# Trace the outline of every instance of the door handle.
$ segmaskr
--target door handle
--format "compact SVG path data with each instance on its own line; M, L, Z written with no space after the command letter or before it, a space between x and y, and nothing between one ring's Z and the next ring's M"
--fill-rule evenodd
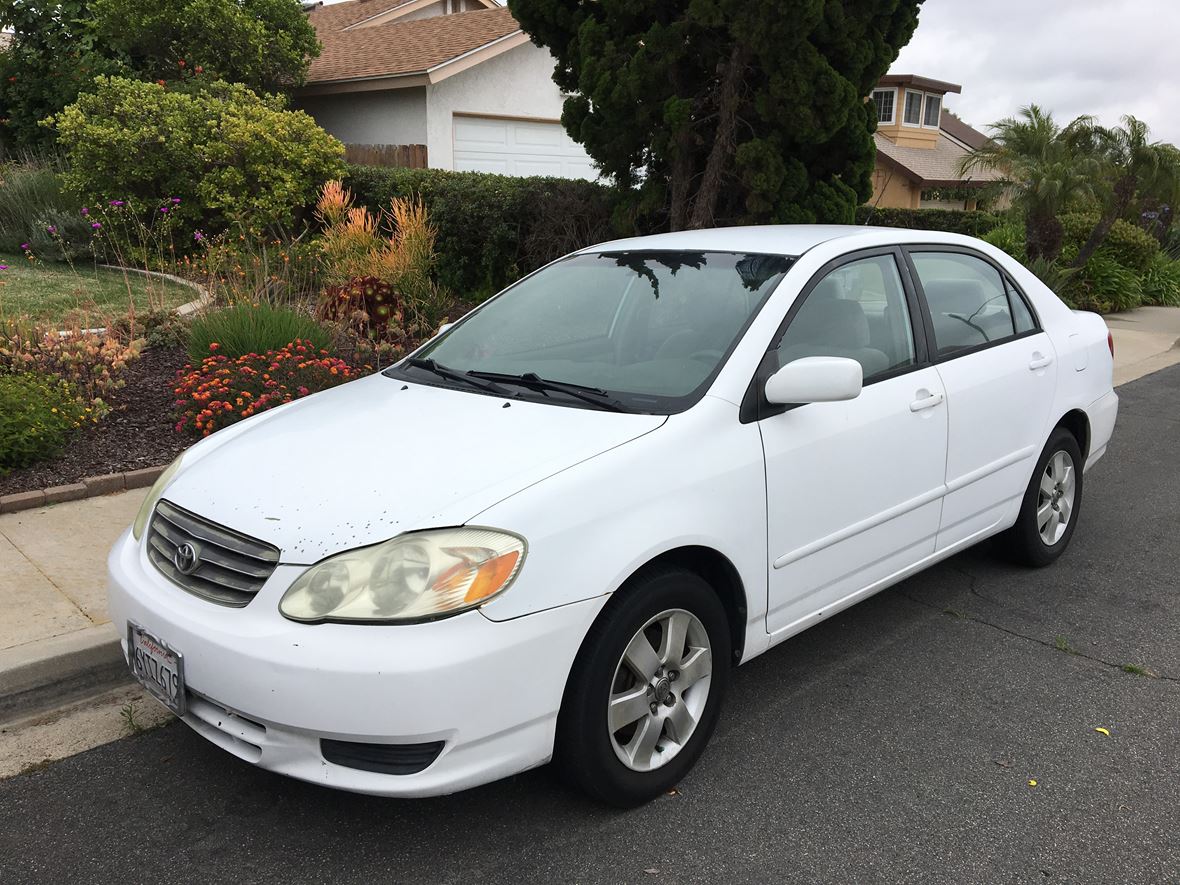
M927 395L912 402L909 407L912 412L917 412L934 407L942 403L944 396L941 392Z
M1053 357L1040 354L1040 352L1034 352L1033 357L1029 364L1030 371L1035 371L1049 366L1053 361Z

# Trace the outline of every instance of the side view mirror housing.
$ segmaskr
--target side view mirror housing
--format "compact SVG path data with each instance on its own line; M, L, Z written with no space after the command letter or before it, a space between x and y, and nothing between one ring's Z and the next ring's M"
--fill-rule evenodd
M861 393L863 378L860 362L842 357L816 356L794 360L778 370L766 381L764 391L766 399L771 404L795 404L853 400Z

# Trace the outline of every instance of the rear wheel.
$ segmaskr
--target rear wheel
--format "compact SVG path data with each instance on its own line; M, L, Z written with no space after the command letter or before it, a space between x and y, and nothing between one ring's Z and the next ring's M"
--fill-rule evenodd
M1067 548L1077 523L1081 508L1083 487L1083 459L1077 439L1066 428L1058 427L1051 436L1040 457L1023 499L1020 512L1015 525L1001 536L1001 542L1013 558L1022 563L1037 567L1045 566L1055 561Z
M728 680L730 661L730 640L726 612L711 587L696 574L676 567L649 572L618 592L588 634L571 675L558 725L556 760L567 779L596 799L625 808L646 802L675 786L699 758L715 725Z

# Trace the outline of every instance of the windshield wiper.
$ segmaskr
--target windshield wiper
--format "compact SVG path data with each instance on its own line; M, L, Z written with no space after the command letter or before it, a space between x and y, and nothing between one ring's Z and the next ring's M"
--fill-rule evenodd
M407 365L428 371L442 378L459 382L489 392L505 396L509 395L509 391L497 384L483 382L474 377L477 373L458 371L439 364L429 358L412 358L407 361Z
M515 383L540 392L551 391L563 393L608 411L625 412L630 410L606 391L599 388L552 380L542 378L533 372L518 374L501 373L472 370L469 374L474 377L496 382Z

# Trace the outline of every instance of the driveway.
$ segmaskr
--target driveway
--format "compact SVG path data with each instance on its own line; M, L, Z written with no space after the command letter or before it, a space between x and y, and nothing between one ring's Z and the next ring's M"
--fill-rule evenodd
M0 782L0 854L5 882L44 880L428 882L644 882L733 881L930 882L1175 881L1180 873L1180 600L1180 366L1123 386L1119 426L1106 459L1087 478L1085 509L1070 552L1049 570L1033 572L1006 565L982 549L971 550L832 619L740 669L712 747L678 792L627 814L594 806L558 786L544 769L458 796L426 801L383 800L335 793L256 770L211 746L178 724L110 744L33 773Z

